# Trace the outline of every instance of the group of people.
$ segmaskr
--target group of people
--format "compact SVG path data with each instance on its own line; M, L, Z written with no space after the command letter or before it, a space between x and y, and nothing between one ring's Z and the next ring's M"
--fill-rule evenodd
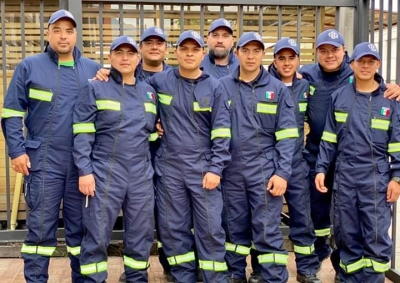
M62 201L67 249L71 260L72 282L105 282L107 278L107 249L115 222L122 208L125 232L123 256L125 269L122 281L131 282L148 282L149 259L155 226L158 234L160 260L166 272L168 282L246 283L246 258L250 253L253 271L248 283L288 282L287 255L279 227L284 196L288 204L290 217L290 238L294 246L298 282L307 283L323 282L316 276L323 260L330 257L336 272L335 282L383 282L392 251L392 243L388 231L391 220L391 205L400 195L400 129L399 86L385 83L377 72L382 59L373 43L359 43L349 58L342 35L336 30L327 30L318 35L316 42L317 63L304 66L297 73L300 63L300 46L294 39L282 38L274 45L274 60L267 69L262 64L265 48L261 35L255 32L244 33L234 45L233 27L226 19L212 21L207 38L208 54L202 37L194 30L181 32L174 51L179 66L172 68L164 62L167 46L167 37L162 29L153 26L143 31L139 44L124 34L112 42L108 57L112 69L104 70L94 61L84 58L76 47L76 21L69 11L59 10L49 20L47 34L48 43L44 53L24 59L16 68L4 102L1 124L14 170L24 174L24 195L30 211L27 221L28 234L21 250L26 282L47 282L49 259L55 249L59 207ZM334 206L334 251L329 243L332 195ZM309 124L310 130L304 147L304 121Z

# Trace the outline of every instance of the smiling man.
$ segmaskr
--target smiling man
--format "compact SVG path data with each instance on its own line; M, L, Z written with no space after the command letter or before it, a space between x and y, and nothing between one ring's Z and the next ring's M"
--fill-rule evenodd
M209 52L204 58L201 65L205 70L216 78L220 78L229 74L233 72L239 64L236 56L234 56L232 47L234 42L233 34L233 30L230 22L225 19L221 18L212 22L210 27L208 36L207 41Z

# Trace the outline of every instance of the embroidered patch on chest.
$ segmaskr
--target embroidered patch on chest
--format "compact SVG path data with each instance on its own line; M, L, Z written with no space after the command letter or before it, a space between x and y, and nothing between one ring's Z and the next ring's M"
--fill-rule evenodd
M380 113L382 115L388 117L386 116L390 116L390 108L384 107L382 107Z
M274 92L270 91L267 91L265 94L265 98L268 99L274 99L275 95Z

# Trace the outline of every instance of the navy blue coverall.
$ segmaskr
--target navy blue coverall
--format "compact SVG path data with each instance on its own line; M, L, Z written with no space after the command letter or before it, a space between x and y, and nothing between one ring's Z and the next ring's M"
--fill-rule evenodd
M229 54L229 60L227 65L217 65L213 57L210 53L206 55L205 56L202 61L201 66L202 68L215 78L217 78L218 79L230 74L239 66L239 62L232 50Z
M260 74L251 84L239 80L239 67L233 74L220 79L225 91L229 94L232 125L232 132L231 149L232 161L223 173L222 186L224 201L224 209L223 222L227 237L226 246L226 259L229 271L228 275L232 278L245 279L246 257L249 253L252 241L255 249L259 252L258 258L262 267L261 274L264 282L285 282L289 279L286 267L287 259L287 253L283 246L283 238L279 228L280 218L283 202L281 197L276 197L266 190L267 183L273 175L277 175L288 181L291 175L291 168L295 145L298 133L294 104L288 89L284 84L269 74L262 66Z
M321 262L330 255L331 250L327 240L330 234L331 216L331 190L326 194L320 193L315 187L315 164L318 156L319 146L325 124L327 111L332 93L342 86L347 84L353 80L353 73L348 62L348 56L346 54L339 70L335 72L325 72L318 63L303 66L299 71L310 84L310 93L306 115L306 118L311 131L307 134L304 156L310 168L309 174L310 184L311 210L311 214L317 239L315 242L315 251ZM333 184L333 167L328 172L325 180L327 188L332 188Z
M317 173L326 173L333 159L337 156L336 160L333 192L334 202L334 235L339 245L340 255L340 266L339 275L342 282L352 282L381 283L385 281L385 276L384 272L388 270L388 263L391 259L392 245L388 232L391 221L391 206L386 200L387 187L392 177L400 177L400 106L398 102L391 101L383 97L385 86L380 75L376 74L374 79L380 83L380 87L372 93L360 93L355 88L355 84L349 84L341 88L333 94L327 116L325 128L322 138L316 169Z
M72 277L72 282L84 282L80 273L79 260L81 242L83 235L81 203L81 195L78 188L78 171L74 164L72 154L73 142L72 115L75 103L80 96L85 95L83 91L88 82L96 73L100 66L95 62L83 57L76 47L73 52L74 61L66 65L59 62L57 53L47 46L44 53L26 58L17 66L7 92L3 108L1 125L7 143L9 157L13 159L26 153L29 157L31 165L28 176L24 176L24 189L25 199L30 211L27 218L28 233L21 250L24 261L24 274L27 282L47 282L49 261L56 247L57 241L56 236L61 202L63 199L63 219L65 226L65 235L68 253L71 261ZM22 119L27 130L25 139L22 128Z
M94 197L90 197L87 207L83 196L83 222L85 229L85 235L82 242L81 255L80 261L82 274L87 276L86 282L105 282L107 275L107 249L111 236L114 224L122 207L125 231L124 236L124 263L127 282L148 282L147 270L150 251L154 238L154 220L153 213L154 207L153 170L150 158L149 141L158 137L155 132L156 114L156 97L154 89L147 84L139 80L133 85L123 84L121 74L116 70L112 68L109 82L92 81L88 88L87 96L82 96L74 111L74 159L79 171L79 176L94 174L96 187Z
M226 96L222 90L219 82L204 71L200 77L194 80L187 79L179 75L179 71L175 68L153 75L149 80L150 84L157 90L159 102L159 113L164 131L160 147L155 158L155 168L158 180L156 188L156 202L158 213L158 226L165 253L171 266L171 273L177 283L196 283L196 267L193 249L194 236L197 248L199 260L199 266L203 274L204 282L226 282L226 264L224 259L225 251L225 235L221 225L222 199L220 187L213 190L207 190L202 187L203 177L208 171L221 176L222 171L230 160L229 146L230 138L230 129L229 108ZM194 226L194 235L190 230Z

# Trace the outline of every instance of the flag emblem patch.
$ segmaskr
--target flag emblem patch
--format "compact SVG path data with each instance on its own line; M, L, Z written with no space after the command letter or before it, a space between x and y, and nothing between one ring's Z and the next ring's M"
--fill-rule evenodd
M270 91L268 91L265 93L265 97L268 99L274 99L274 92Z
M380 114L384 116L390 116L390 108L384 107L381 108L381 112Z
M151 92L147 92L147 97L152 100L156 99L155 98L155 94Z

